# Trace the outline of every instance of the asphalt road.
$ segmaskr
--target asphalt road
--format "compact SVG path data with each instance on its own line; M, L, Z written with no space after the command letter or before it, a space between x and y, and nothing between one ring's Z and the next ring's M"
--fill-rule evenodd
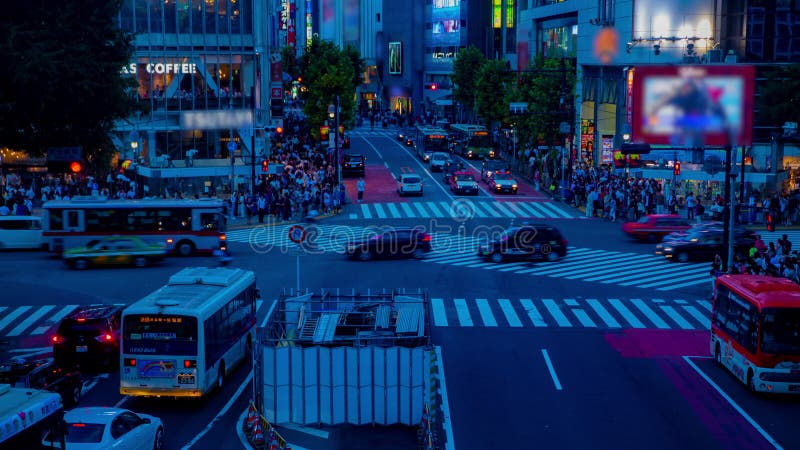
M313 225L315 242L304 256L295 256L281 226L230 231L235 266L255 271L264 302L258 311L261 320L275 297L298 283L295 268L299 257L301 288L383 289L424 287L430 291L434 344L441 348L454 448L675 449L800 448L800 440L794 432L800 412L798 399L754 396L708 359L709 317L707 265L666 263L652 255L652 246L631 241L620 234L619 225L595 219L540 219L559 228L569 242L570 252L565 260L553 263L487 264L474 256L475 237L488 227L509 225L517 216L456 218L449 216L365 220L361 205L350 204L341 215ZM21 327L41 307L52 306L51 311L91 303L130 303L164 284L170 275L187 266L214 266L216 261L209 257L170 258L154 268L67 270L60 261L39 252L0 252L0 308L0 357L47 355L54 324L47 314ZM118 394L118 373L94 376L81 405L119 405L161 417L166 423L166 448L240 449L236 422L250 398L249 368L241 367L221 392L201 401L125 399ZM342 238L379 225L403 226L420 225L435 233L434 252L427 260L349 261L340 253ZM399 428L346 427L320 430L283 430L289 441L309 449L414 448L415 430ZM365 137L351 134L354 150L365 153L377 170L390 174L407 167L425 170L390 134ZM368 187L383 193L373 203L451 202L451 197L444 187L427 190L424 198L392 198L391 187L367 178ZM487 193L475 201L500 203Z

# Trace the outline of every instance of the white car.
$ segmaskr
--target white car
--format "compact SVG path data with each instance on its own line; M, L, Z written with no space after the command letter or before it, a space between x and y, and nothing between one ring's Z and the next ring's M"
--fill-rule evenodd
M423 195L423 185L420 176L415 174L402 174L397 177L398 185L397 191L400 196L409 195Z
M109 407L84 407L73 409L65 413L64 418L67 425L66 448L70 450L112 450L116 449L133 450L162 450L164 441L162 421L158 418L150 415L135 413L125 409Z
M41 218L37 216L0 216L0 249L40 249L44 248L44 243L41 224Z
M449 161L452 161L449 154L441 152L436 152L431 155L430 162L430 171L442 171Z

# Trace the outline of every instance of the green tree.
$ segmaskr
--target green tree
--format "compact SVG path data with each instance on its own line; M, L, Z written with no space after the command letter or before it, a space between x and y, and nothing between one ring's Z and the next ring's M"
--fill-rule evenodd
M489 60L478 69L476 84L477 100L477 110L479 115L488 122L488 125L502 120L509 115L508 106L508 99L506 95L509 83L512 79L512 74L507 72L507 63L502 60Z
M304 112L314 137L319 139L319 126L324 124L328 119L328 106L334 103L334 98L338 95L340 99L340 124L352 126L354 119L354 100L355 94L353 62L347 54L330 41L315 39L308 46L306 51L298 61L299 68L306 89L301 94L304 101Z
M760 87L757 103L757 122L761 125L779 127L785 122L800 122L800 65L794 63L793 65L776 67L766 73L766 79Z
M288 45L281 48L280 50L282 69L283 72L289 74L292 78L292 80L297 80L298 76L300 75L298 63L296 48ZM290 88L290 82L284 82L284 88Z
M343 50L343 54L349 59L353 67L353 77L352 81L354 90L361 85L363 81L363 76L365 69L365 62L361 57L359 51L354 47L348 44Z
M132 76L121 74L121 69L132 61L132 37L115 26L122 0L86 0L81 2L44 0L32 3L10 3L4 6L4 13L0 18L0 145L25 151L34 156L44 155L48 147L82 145L86 159L97 168L105 168L116 151L109 136L115 121L129 116L137 106L133 94L136 83Z
M530 72L523 73L519 86L510 92L519 97L517 101L528 103L528 114L520 116L517 121L520 142L536 145L542 140L548 146L561 141L560 124L565 121L571 124L574 113L574 93L576 79L573 66L568 59L538 57L529 68ZM548 169L552 169L553 165L547 165Z
M467 109L475 112L478 74L482 66L486 63L486 59L479 49L472 45L467 48L459 50L453 63L453 71L451 78L454 85L453 94L453 99L463 105Z

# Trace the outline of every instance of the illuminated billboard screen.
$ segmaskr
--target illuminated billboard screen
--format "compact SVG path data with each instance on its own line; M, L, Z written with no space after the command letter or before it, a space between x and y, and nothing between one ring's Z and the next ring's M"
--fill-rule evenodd
M721 146L730 145L749 146L752 142L752 121L754 68L750 66L644 66L636 68L633 83L633 107L632 128L634 140L651 144L671 145L681 147Z
M395 75L402 74L402 42L389 42L389 73Z

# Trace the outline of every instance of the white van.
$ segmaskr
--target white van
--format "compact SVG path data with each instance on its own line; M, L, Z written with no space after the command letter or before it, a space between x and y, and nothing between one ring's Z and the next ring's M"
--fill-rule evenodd
M44 243L41 224L41 217L35 216L0 216L0 249L39 249L44 248Z

